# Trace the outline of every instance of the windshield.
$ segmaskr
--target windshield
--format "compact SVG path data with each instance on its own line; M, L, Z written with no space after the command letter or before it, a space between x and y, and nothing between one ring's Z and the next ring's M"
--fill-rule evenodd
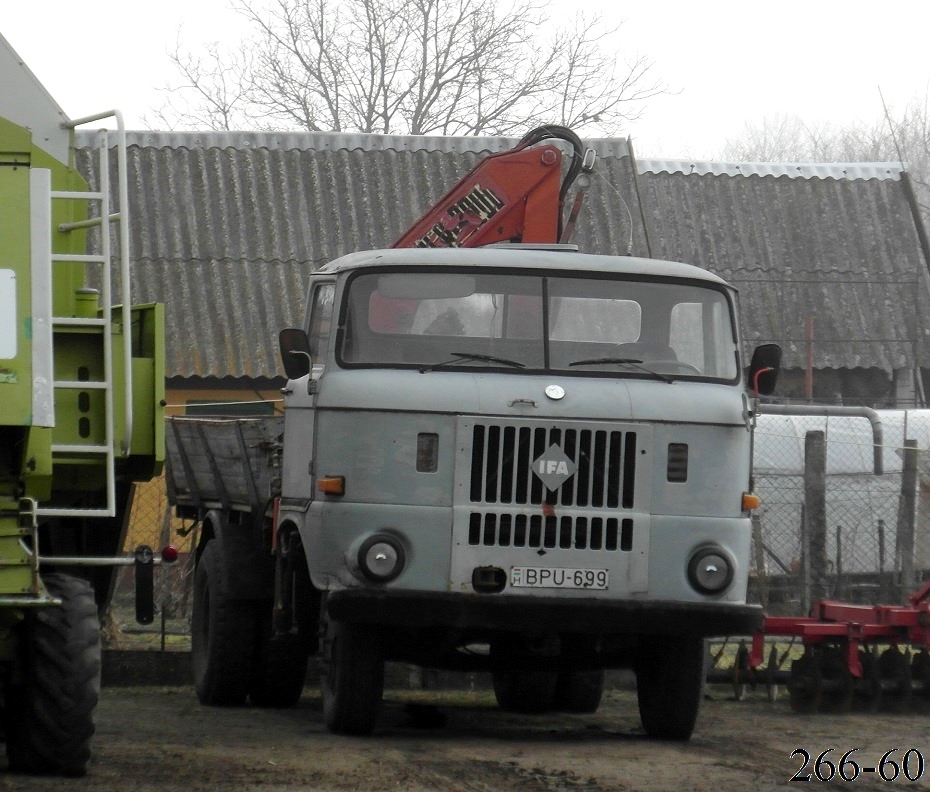
M738 375L735 331L730 303L724 291L692 282L631 280L618 277L586 277L534 273L508 274L470 269L458 271L413 271L360 274L351 280L341 319L338 358L347 365L435 368L479 368L615 375L664 379L694 377L733 381Z

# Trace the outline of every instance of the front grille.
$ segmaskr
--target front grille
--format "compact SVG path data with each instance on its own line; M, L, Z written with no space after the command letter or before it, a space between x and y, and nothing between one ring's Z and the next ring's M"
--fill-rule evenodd
M470 515L468 541L470 546L523 547L552 549L556 548L585 550L630 551L633 545L633 520L616 518L499 514L475 512Z
M470 487L470 501L475 503L530 505L552 504L560 506L631 509L634 504L634 493L637 440L636 432L551 427L478 424L473 427ZM556 489L549 491L532 470L532 464L555 443L576 466L575 473Z

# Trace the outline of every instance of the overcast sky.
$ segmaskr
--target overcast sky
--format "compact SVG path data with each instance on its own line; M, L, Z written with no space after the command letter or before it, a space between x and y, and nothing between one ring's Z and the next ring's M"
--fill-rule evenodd
M619 52L641 53L654 61L654 72L675 92L651 101L643 118L623 132L633 137L639 156L709 158L717 156L727 137L737 136L747 122L759 122L765 115L796 114L813 122L845 123L882 117L879 85L889 105L900 108L912 97L926 94L930 75L930 3L925 0L888 0L878 3L855 0L708 0L698 1L642 0L638 2L551 0L552 16L599 9L610 21L625 21L615 42ZM164 102L158 90L175 77L167 54L178 38L189 48L214 40L236 41L244 31L242 18L228 9L228 0L159 0L137 4L131 0L90 0L84 4L61 0L44 0L34 3L5 3L0 31L72 119L113 107L123 111L128 128L148 128L142 118Z

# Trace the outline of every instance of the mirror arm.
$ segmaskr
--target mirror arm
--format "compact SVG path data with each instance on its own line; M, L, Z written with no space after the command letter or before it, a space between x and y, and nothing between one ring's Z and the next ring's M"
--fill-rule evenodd
M776 370L772 367L762 367L754 373L752 386L754 395L756 399L760 398L759 387L758 381L761 375Z

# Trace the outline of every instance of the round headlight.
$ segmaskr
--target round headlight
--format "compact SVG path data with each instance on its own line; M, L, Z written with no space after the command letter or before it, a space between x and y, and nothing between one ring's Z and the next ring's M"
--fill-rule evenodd
M688 578L691 585L699 592L703 594L718 594L728 588L733 579L734 573L733 565L729 557L722 549L715 547L704 547L695 552L688 564Z
M362 573L372 581L380 583L388 582L396 578L402 572L405 562L405 553L402 545L396 537L386 534L376 534L365 540L360 547L358 553L358 563Z

